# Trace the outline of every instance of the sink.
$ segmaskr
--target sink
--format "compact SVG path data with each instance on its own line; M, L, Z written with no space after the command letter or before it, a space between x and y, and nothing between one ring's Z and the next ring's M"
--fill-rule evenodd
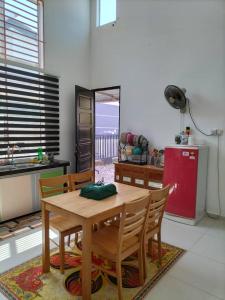
M0 172L9 171L11 171L19 169L23 169L37 167L42 166L41 164L37 163L38 164L30 163L26 163L22 162L20 163L16 163L13 165L7 164L9 165L3 165L1 166L0 164Z
M36 166L40 166L40 164L28 163L16 163L14 166L15 169L26 168L31 168Z
M11 165L2 165L4 166L0 166L0 172L8 171L17 169L13 166Z

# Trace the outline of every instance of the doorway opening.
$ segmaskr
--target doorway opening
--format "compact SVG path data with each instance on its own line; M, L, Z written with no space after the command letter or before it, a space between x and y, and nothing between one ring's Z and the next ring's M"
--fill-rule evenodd
M95 102L95 181L104 181L105 183L109 183L114 181L114 162L118 160L118 143L119 139L120 117L120 87L116 86L118 87L113 87L101 89L94 90Z

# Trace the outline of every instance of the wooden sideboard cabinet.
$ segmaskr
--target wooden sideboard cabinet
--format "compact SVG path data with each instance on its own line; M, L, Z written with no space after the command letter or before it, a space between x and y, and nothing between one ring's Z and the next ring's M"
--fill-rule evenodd
M115 182L118 182L134 186L146 188L151 189L158 189L163 187L162 180L163 182L163 168L156 167L151 165L138 165L123 163L114 163L115 167Z

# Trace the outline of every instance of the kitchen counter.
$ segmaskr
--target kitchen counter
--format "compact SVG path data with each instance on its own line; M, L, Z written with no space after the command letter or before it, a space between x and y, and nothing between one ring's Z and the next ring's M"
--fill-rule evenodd
M63 175L67 173L67 168L71 163L68 161L56 160L52 163L46 164L34 164L28 161L16 160L15 166L9 165L4 166L0 166L0 223L9 220L35 212L40 211L41 205L40 199L39 182L40 178L50 178Z
M54 160L54 162L53 163L43 164L26 163L19 165L19 163L16 167L8 166L0 166L0 178L2 177L20 174L20 173L24 173L35 172L41 170L50 169L54 168L63 167L64 169L64 173L65 175L67 170L66 168L71 165L69 161L58 160Z

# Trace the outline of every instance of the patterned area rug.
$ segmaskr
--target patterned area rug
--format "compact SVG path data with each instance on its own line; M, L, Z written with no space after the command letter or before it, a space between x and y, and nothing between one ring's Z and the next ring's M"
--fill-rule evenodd
M65 256L65 274L61 275L59 269L59 256L57 252L51 253L51 272L47 274L42 274L41 257L35 258L0 275L0 292L4 294L8 299L15 300L64 300L81 299L81 265L82 255L81 244L72 251L67 249ZM143 298L155 284L168 270L184 252L184 250L164 243L162 245L162 265L160 268L158 265L156 245L153 246L152 256L147 258L147 278L143 287L139 285L137 262L136 255L130 257L124 261L122 266L123 280L123 296L125 300L143 299ZM92 272L92 299L99 300L112 300L117 299L117 293L116 278L108 275L100 271L93 267ZM93 264L102 265L113 270L115 265L107 261L93 255Z

